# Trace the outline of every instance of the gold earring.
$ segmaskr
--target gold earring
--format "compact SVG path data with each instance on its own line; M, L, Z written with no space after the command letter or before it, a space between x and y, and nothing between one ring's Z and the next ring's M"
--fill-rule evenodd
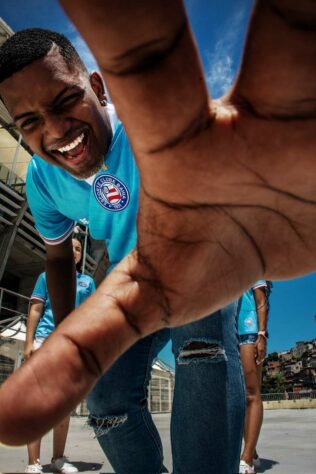
M99 100L100 100L101 107L102 106L106 106L107 102L107 99L105 95L103 94Z

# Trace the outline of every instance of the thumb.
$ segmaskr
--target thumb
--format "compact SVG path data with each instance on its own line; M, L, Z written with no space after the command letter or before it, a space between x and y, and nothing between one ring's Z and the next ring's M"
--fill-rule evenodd
M22 445L40 438L74 409L79 402L87 395L100 375L126 350L137 340L135 333L127 322L122 311L108 298L102 293L93 295L67 318L45 342L39 350L9 378L3 384L0 389L0 441L9 445Z

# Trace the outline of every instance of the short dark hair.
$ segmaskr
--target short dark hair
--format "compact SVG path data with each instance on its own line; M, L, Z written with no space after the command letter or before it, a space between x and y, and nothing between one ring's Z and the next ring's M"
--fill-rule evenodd
M55 43L58 47L61 55L69 67L77 65L87 72L87 70L78 53L70 41L63 35L49 30L38 28L31 28L18 31L6 40L4 44L0 47L0 83L33 62L46 56Z

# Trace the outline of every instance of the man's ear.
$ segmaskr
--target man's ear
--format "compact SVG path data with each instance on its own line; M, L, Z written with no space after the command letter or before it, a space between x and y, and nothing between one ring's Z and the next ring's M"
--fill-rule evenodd
M91 86L102 106L106 106L107 104L107 97L105 93L105 89L102 77L101 76L98 72L94 71L94 72L90 73L89 78Z

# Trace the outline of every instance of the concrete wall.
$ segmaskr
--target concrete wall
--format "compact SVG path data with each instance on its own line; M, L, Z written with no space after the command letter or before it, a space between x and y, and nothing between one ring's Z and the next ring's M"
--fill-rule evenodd
M299 409L316 408L316 399L301 399L299 400L280 400L263 402L263 405L265 410L286 409Z

